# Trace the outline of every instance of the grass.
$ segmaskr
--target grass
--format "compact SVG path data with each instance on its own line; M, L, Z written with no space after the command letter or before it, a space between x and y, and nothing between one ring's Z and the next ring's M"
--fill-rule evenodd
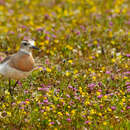
M129 37L130 33L128 27L130 23L129 19L128 0L99 0L83 0L79 1L73 0L42 0L31 1L27 0L23 1L19 0L15 1L9 0L5 2L1 0L0 5L0 61L5 57L4 53L8 55L15 53L19 48L20 42L22 39L31 38L35 40L37 46L42 50L38 52L33 52L36 62L36 68L28 78L21 80L15 89L13 97L11 97L8 91L8 80L2 76L0 78L0 125L0 129L52 129L56 130L63 129L90 129L109 130L130 129L129 114L129 103L128 105L130 88L129 73L129 44L130 40ZM15 82L12 79L12 86Z

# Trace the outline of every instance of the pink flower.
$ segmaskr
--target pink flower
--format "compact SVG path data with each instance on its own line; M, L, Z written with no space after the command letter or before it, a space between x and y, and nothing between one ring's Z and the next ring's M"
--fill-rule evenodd
M130 54L126 54L127 57L130 57Z
M106 74L110 74L111 72L110 71L106 71Z
M102 98L103 95L99 95L98 97L99 99Z
M95 83L94 83L90 83L92 84L88 84L88 86L92 91L93 89L96 85Z
M91 122L87 120L86 122L85 120L85 124L87 124Z
M54 125L54 122L50 122L51 125Z
M71 122L71 119L69 118L65 119L69 122Z
M112 110L116 110L116 107L114 106L111 107Z

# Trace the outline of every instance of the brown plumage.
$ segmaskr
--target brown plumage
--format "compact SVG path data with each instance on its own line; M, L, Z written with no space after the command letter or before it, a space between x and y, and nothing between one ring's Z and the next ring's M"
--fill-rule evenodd
M34 61L32 55L27 54L19 51L19 52L14 55L11 57L10 56L10 60L8 64L12 67L21 71L28 72L32 70L34 66Z

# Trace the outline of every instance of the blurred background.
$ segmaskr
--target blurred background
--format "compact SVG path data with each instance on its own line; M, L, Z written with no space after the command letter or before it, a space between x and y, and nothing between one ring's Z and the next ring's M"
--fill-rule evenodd
M127 37L128 33L128 27L130 23L129 18L130 13L128 9L128 0L79 0L81 1L73 0L23 0L0 0L0 51L14 51L18 50L20 42L23 39L30 38L34 39L44 52L45 53L53 53L57 49L61 51L61 47L63 49L66 44L70 45L74 47L80 46L81 49L86 50L86 44L91 43L96 40L95 45L97 41L104 42L106 43L105 38L110 39L116 37L119 41L118 37L121 39L120 35ZM122 47L122 44L119 45ZM81 41L83 44L81 45Z

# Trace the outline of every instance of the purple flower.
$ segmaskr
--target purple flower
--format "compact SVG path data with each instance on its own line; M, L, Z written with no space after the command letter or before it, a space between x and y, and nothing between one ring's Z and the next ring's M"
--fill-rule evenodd
M110 21L109 24L111 26L114 24Z
M54 122L50 122L51 125L54 125Z
M77 88L73 88L73 91L77 91Z
M86 30L85 26L81 25L80 24L80 28L84 31Z
M85 125L86 124L90 123L90 121L85 121Z
M44 91L48 92L49 90L49 88L38 88L38 90Z
M130 106L127 106L127 109L130 109Z
M124 72L124 74L130 74L130 71L126 71L128 72Z
M38 32L45 30L42 28L38 28L37 31L40 31Z
M45 64L48 64L46 65L50 64L49 59L46 59L45 62Z
M130 57L130 54L126 54L127 57Z
M56 38L56 35L52 34L52 37L55 38Z
M48 103L48 99L47 99L42 102L47 103Z
M50 37L46 36L45 38L46 40L50 40Z
M103 107L103 105L100 105L100 109L104 108Z
M98 84L101 88L102 84L100 81Z
M127 89L128 92L130 92L130 89Z
M110 74L112 72L110 71L106 71L106 74Z
M77 31L76 34L79 35L80 35L80 31Z
M68 88L72 89L73 88L70 84L68 87Z
M98 92L102 92L101 88L100 90L99 88Z
M71 122L71 119L69 118L65 119L69 122Z
M103 95L99 95L98 97L99 99L102 98Z
M88 86L92 91L93 89L96 85L95 83L94 83L90 83L92 84L88 84Z
M130 85L130 82L126 82L126 85Z
M127 89L130 89L130 86L127 86Z
M116 110L116 107L114 106L111 107L112 110Z
M65 95L69 98L70 98L70 95L68 94Z

